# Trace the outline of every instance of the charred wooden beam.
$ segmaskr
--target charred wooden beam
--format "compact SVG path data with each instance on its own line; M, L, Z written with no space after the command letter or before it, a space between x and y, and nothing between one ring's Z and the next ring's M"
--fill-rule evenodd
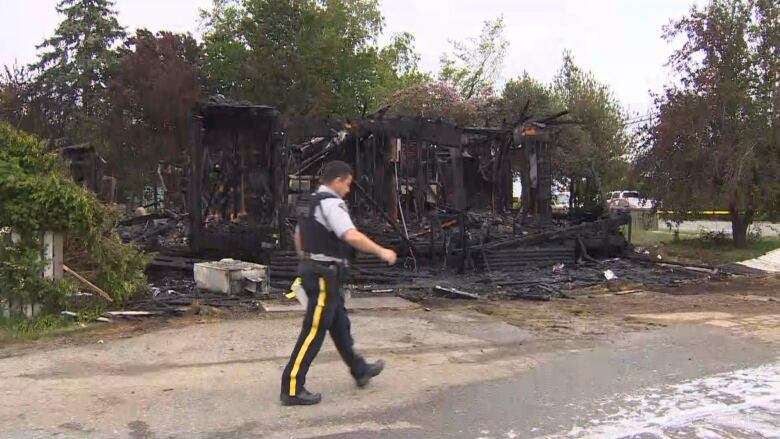
M556 229L516 238L492 242L479 246L472 247L472 250L477 250L483 248L490 250L495 250L525 245L531 245L550 240L556 240L572 238L585 231L592 231L599 233L606 222L610 229L615 229L620 226L627 224L630 218L626 216L620 216L615 218L610 218L581 224L563 229Z
M353 181L353 185L358 189L358 193L364 197L382 216L387 222L394 230L402 240L409 248L413 248L413 245L403 232L402 232L398 226L390 217L368 193L359 183Z
M191 163L190 176L188 182L189 187L188 192L189 199L188 204L190 208L189 216L190 222L190 244L192 249L196 252L200 251L201 236L203 224L202 198L203 168L203 154L204 154L202 141L203 117L193 115L190 119L190 124L191 150L190 157Z

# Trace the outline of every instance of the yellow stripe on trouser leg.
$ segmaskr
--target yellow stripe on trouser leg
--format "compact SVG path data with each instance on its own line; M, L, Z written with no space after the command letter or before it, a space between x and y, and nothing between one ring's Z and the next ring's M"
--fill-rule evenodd
M294 365L291 371L290 389L289 394L291 396L296 396L297 376L298 371L310 345L316 336L327 296L327 286L324 278L320 278L319 284L320 290L316 307L313 318L312 326L295 360Z

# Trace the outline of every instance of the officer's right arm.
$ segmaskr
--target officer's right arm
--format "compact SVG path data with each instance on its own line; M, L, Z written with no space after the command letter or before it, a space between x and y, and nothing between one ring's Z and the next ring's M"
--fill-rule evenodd
M391 249L384 248L373 241L364 234L353 228L344 233L341 238L343 240L353 247L360 251L373 254L379 257L390 265L394 265L397 259L397 254Z
M397 256L393 250L384 248L377 244L365 235L357 230L350 217L345 204L342 200L323 200L323 215L333 231L337 236L351 246L360 251L373 254L379 257L391 265L396 262Z

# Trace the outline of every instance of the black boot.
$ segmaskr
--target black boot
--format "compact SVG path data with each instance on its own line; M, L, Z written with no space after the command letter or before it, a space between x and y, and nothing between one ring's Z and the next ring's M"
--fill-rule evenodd
M383 371L384 367L384 363L381 359L375 363L367 365L365 370L363 374L359 376L355 377L356 382L358 387L364 387L370 382L372 378L377 376Z
M304 389L295 396L291 396L287 394L281 393L280 398L283 406L309 405L313 405L318 404L321 400L321 394L317 393L311 393L305 389Z

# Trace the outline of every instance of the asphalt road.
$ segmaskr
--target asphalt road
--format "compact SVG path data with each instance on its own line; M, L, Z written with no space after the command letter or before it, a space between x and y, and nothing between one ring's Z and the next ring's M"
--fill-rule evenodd
M612 344L591 349L561 352L528 372L502 380L448 389L420 403L387 413L374 413L373 421L397 428L381 431L372 430L313 437L342 438L626 438L638 439L665 438L780 438L780 363L774 350L733 338L726 330L685 325L645 334L626 343Z
M297 332L298 318L236 320L175 327L72 346L58 345L19 351L0 350L0 439L58 438L199 439L298 438L633 438L780 438L780 309L777 302L762 298L758 313L666 312L659 314L625 314L619 319L663 324L645 324L627 332L616 330L591 339L536 334L468 309L366 313L353 316L353 325L360 348L372 358L384 357L389 367L366 389L356 389L329 341L311 371L307 387L324 393L323 403L313 407L281 407L278 401L279 375ZM588 329L602 320L580 317Z

